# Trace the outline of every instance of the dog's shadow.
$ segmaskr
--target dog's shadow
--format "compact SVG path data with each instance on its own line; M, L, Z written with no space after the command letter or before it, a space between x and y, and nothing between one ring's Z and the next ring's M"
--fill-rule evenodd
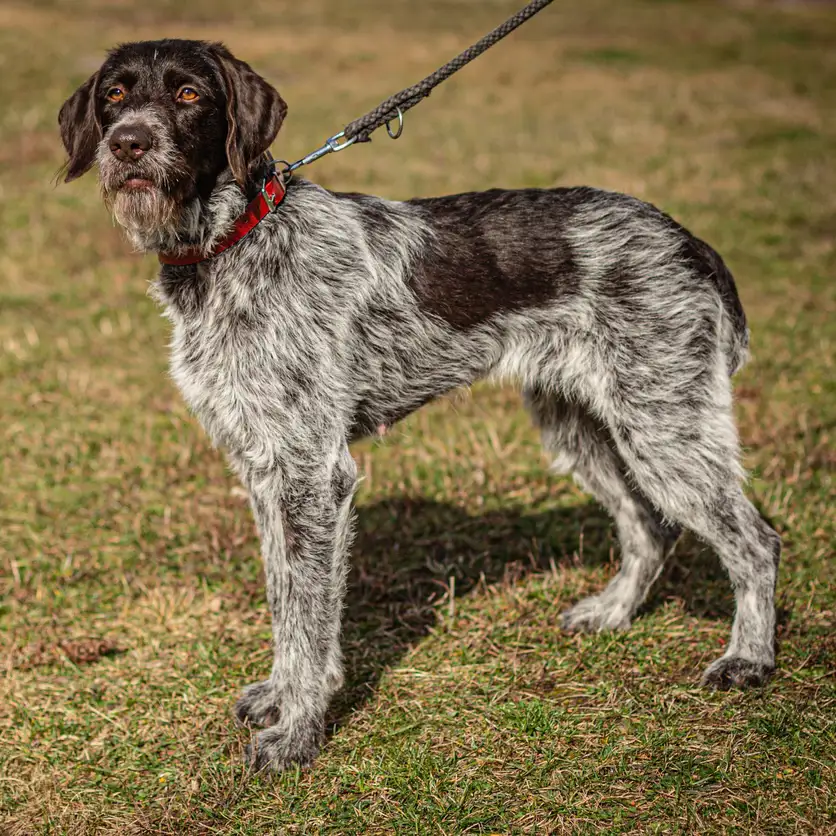
M436 623L439 603L449 600L450 577L455 577L455 597L471 595L478 586L508 579L518 580L531 573L550 569L551 565L596 566L619 558L615 534L607 513L594 502L529 514L516 507L473 516L455 505L419 499L397 498L359 508L357 534L352 551L352 568L344 618L343 644L346 667L346 685L332 705L328 727L336 729L344 718L373 694L382 672L399 661ZM673 597L681 600L687 611L702 617L731 618L734 606L730 584L715 555L687 536L680 542L642 609L651 610ZM573 602L568 600L555 603L565 609Z

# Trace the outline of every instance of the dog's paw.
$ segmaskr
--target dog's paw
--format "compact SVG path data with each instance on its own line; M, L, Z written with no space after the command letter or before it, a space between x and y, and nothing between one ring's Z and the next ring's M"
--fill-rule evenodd
M605 595L587 597L561 615L561 627L568 632L596 632L614 630L628 630L632 624L629 613L621 602L608 599Z
M269 680L248 685L243 691L234 708L235 717L240 723L250 726L268 727L278 723L280 715L278 695Z
M274 726L259 732L245 749L245 758L255 771L269 771L277 774L296 766L304 768L312 765L319 751L324 732L322 723L297 723L291 732L280 726Z
M714 661L704 672L701 683L705 687L717 690L728 690L732 688L741 688L760 687L765 684L774 670L774 665L756 662L733 656L728 657L724 656Z

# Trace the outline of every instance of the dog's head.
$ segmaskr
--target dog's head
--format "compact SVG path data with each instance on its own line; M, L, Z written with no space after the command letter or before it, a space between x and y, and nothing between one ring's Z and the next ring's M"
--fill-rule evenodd
M101 188L119 223L133 231L151 234L176 226L184 206L198 196L208 197L220 174L228 168L240 186L247 188L251 170L275 138L288 108L274 88L219 43L170 39L126 44L111 51L102 67L65 102L59 114L60 131L68 156L65 181L74 180L98 163Z

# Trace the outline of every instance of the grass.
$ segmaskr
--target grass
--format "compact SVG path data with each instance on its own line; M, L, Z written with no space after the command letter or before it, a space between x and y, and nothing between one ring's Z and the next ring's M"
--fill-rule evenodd
M0 664L0 832L4 834L773 833L836 833L836 591L834 466L836 462L836 298L833 220L836 209L836 15L829 5L630 0L556 4L446 84L406 118L405 136L394 145L385 138L317 163L309 175L326 186L403 197L482 188L586 183L634 193L661 206L722 251L735 273L753 331L753 359L736 381L737 407L753 498L785 536L780 580L779 671L762 692L711 694L695 686L700 671L726 642L734 600L717 560L691 539L681 543L630 634L571 637L558 630L560 610L604 584L616 569L613 535L605 514L567 480L550 475L515 393L480 387L425 408L379 442L354 447L364 480L345 628L349 682L331 712L329 742L313 770L272 779L247 774L240 757L249 735L232 724L229 710L240 688L270 668L269 632L254 525L236 483L185 409L166 374L167 326L145 293L156 264L130 253L99 201L93 179L54 189L49 181L63 160L55 125L56 109L116 41L167 35L221 38L278 85L291 107L276 155L295 159L397 89L422 77L517 8L516 2L290 2L197 0L191 3L31 0L0 5Z

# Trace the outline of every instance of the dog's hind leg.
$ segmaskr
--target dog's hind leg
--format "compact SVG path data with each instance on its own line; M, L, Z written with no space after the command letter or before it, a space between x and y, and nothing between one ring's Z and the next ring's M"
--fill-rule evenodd
M666 518L690 530L716 550L730 577L735 594L737 608L726 653L706 670L702 681L709 686L721 688L762 684L774 667L775 608L774 596L781 545L780 537L745 496L741 487L742 473L738 463L738 442L731 409L730 387L725 357L716 357L713 370L678 397L671 389L664 401L649 381L646 387L635 387L620 401L618 413L607 416L612 438L637 487Z
M540 428L544 446L555 459L553 467L558 472L573 472L580 486L595 496L614 518L621 550L621 568L603 591L578 603L563 615L565 629L591 631L629 628L633 617L663 567L665 558L679 535L679 528L666 522L645 498L629 484L625 467L608 434L582 406L541 390L531 390L524 395L535 423Z

